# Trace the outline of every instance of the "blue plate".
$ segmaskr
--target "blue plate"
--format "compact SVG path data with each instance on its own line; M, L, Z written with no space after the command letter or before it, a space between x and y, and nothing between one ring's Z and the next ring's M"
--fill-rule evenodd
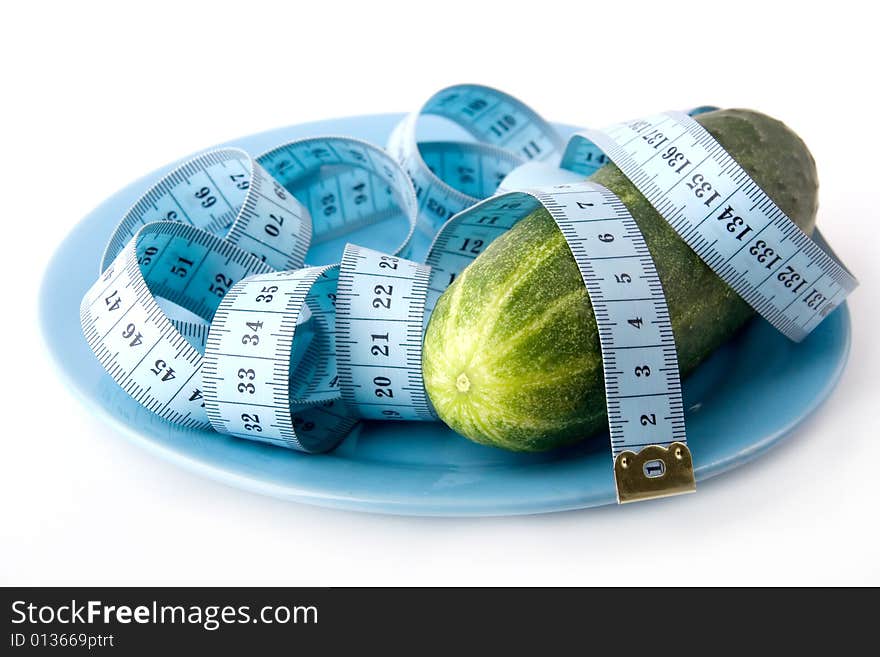
M111 230L131 204L173 164L129 185L102 203L73 229L51 261L41 291L41 322L46 343L69 387L119 434L184 467L235 486L279 498L339 508L401 514L446 515L500 515L559 511L613 503L615 498L607 435L576 446L537 455L516 454L474 444L437 423L363 423L332 454L311 456L205 431L184 430L163 422L128 398L101 368L84 341L77 318L81 296L96 278L99 258ZM801 344L791 343L763 320L756 319L707 361L684 384L688 436L700 481L752 460L788 434L828 396L842 373L850 346L850 320L847 308L842 305ZM381 145L401 115L377 115L337 119L274 130L228 142L256 154L291 139L322 134L352 135ZM414 258L426 252L428 238L418 235ZM425 138L442 138L428 129ZM574 128L557 126L567 136Z

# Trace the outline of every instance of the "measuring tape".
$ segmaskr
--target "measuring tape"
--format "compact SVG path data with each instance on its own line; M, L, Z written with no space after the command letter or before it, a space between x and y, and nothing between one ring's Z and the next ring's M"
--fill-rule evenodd
M236 284L223 299L211 325L203 376L208 417L216 431L310 452L325 451L340 442L358 419L434 420L421 375L422 316L429 268L403 258L348 244L340 264L249 277ZM309 313L308 322L301 322L304 311Z
M188 161L163 178L128 211L112 235L102 259L102 275L85 296L81 305L81 321L87 341L107 371L133 398L162 417L183 426L201 429L223 424L218 405L227 401L216 377L219 367L214 353L209 353L209 378L203 377L203 352L213 341L207 327L236 283L250 275L303 268L311 234L326 239L340 232L400 224L404 227L398 252L406 249L416 223L417 204L410 182L397 163L381 149L359 140L331 137L297 140L273 150L255 160L239 149L214 150ZM325 421L310 439L298 442L283 425L266 434L265 440L317 452L331 448L344 428L329 427ZM320 325L321 314L306 306L296 317L301 336L313 335ZM303 387L303 406L332 402L317 384ZM313 355L322 345L322 334L318 330L314 348L305 352L304 364L314 364L312 371L320 376L322 359ZM291 422L310 427L315 408L292 415ZM181 308L202 321L176 318ZM347 417L336 426L348 428L355 422ZM287 368L296 350L286 352ZM302 203L284 185L299 192ZM271 357L261 349L254 357ZM157 302L157 297L172 303L172 307Z
M81 317L87 341L111 376L136 400L165 419L188 427L203 428L311 453L332 450L359 419L436 420L421 372L421 336L438 298L471 261L522 218L543 207L553 216L576 260L594 309L602 352L615 479L620 502L695 491L692 457L687 447L676 350L663 291L641 233L624 205L607 189L583 180L494 195L501 181L519 165L526 169L560 157L561 140L551 127L523 104L498 90L462 84L439 92L393 131L387 153L365 142L342 137L318 137L295 141L254 158L235 148L198 155L164 178L130 209L114 232L102 260L102 275L82 300ZM631 123L616 131L584 132L569 143L563 162L568 177L595 170L610 157L619 164L642 153L611 142L628 131L647 129ZM416 123L424 113L444 117L475 137L477 142L417 142ZM366 242L375 231L401 236L393 254L349 243L340 255L336 238ZM416 224L435 235L423 264L406 258ZM708 162L720 152L703 139ZM635 184L655 174L633 171ZM830 291L819 312L836 296Z
M335 237L370 241L370 231L382 230L401 235L400 242L393 254L402 254L408 251L417 220L418 206L409 178L386 152L367 142L347 137L319 137L299 140L271 150L256 159L291 194L302 201L312 222L313 228L310 256L338 261L338 247L333 245L320 257L316 251Z
M176 221L225 237L228 242L245 250L259 254L259 258L275 269L288 269L301 267L310 238L311 225L305 218L305 210L298 200L285 191L263 167L242 150L229 148L205 153L190 160L157 183L128 211L114 231L104 252L100 265L102 273L144 225L157 221Z
M140 229L131 240L114 258L85 296L81 305L81 323L86 340L105 369L128 394L148 409L168 420L182 426L202 429L210 426L205 412L201 376L202 356L174 326L154 297L161 297L181 306L206 321L212 318L222 296L233 283L251 274L267 272L272 268L256 257L211 233L183 223L166 221L150 223Z
M790 339L801 341L858 286L856 280L827 247L819 234L815 242L794 223L700 124L681 112L669 112L618 124L602 130L585 130L574 136L569 143L560 166L582 174L593 173L592 157L597 147L606 153L693 250L754 309Z
M429 235L434 235L443 223L454 215L482 199L494 194L503 178L516 167L529 160L545 161L558 158L563 146L561 138L553 127L522 102L506 93L482 85L465 84L448 87L436 93L417 111L407 116L393 131L388 141L387 150L396 157L411 178L419 201L420 225ZM417 127L420 118L428 115L442 117L475 138L478 142L418 142Z
M220 432L309 452L321 452L333 448L357 422L338 402L333 316L333 301L338 272L333 265L266 274L248 278L234 286L224 298L211 325L203 374L207 414L214 429ZM299 333L301 314L306 307L310 308L309 333L305 341Z
M536 189L503 193L470 207L448 222L433 244L427 260L433 265L431 291L437 291L450 281L491 242L541 206L549 212L560 229L576 261L588 293L596 319L603 363L612 453L619 502L625 502L695 491L692 457L687 447L676 349L665 298L655 267L639 228L621 201L610 190L593 183L582 181Z
M422 336L431 267L350 244L345 249L341 265L336 308L337 316L339 373L342 399L364 419L436 420L425 390L421 368Z

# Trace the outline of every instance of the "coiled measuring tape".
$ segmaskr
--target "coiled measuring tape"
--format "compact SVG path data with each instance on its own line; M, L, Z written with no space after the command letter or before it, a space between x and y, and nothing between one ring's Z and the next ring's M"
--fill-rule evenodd
M419 200L421 227L432 236L451 217L480 200L494 194L503 178L520 164L530 160L547 161L558 158L564 144L555 129L530 108L517 99L501 91L481 85L464 84L449 87L437 92L417 111L407 116L392 132L387 145L388 151L397 158L412 180ZM442 117L474 137L478 142L419 142L417 136L419 118L427 115Z
M450 118L484 143L415 143L416 112L396 128L389 147L407 171L384 152L366 143L341 137L302 139L252 159L240 150L224 149L195 158L162 180L123 218L104 254L101 278L85 296L81 310L84 333L105 368L131 396L161 416L184 426L205 428L312 453L332 449L359 419L436 420L421 374L421 341L424 327L438 297L480 252L523 217L542 206L555 218L578 264L596 315L602 351L615 477L620 502L694 491L693 463L687 447L675 346L662 288L638 227L621 202L608 190L585 181L502 194L473 205L479 196L491 196L504 174L525 159L558 158L559 138L549 125L514 98L487 88L464 84L436 94L421 111ZM311 243L330 247L317 260L335 260L333 238L367 236L385 221L397 221L401 244L391 255L349 243L338 265L303 266ZM575 171L598 167L606 158L595 142L571 141L564 164ZM422 264L404 258L417 218L423 230L446 218ZM153 297L167 299L202 319L188 322ZM446 181L458 174L458 190Z
M585 130L571 138L560 166L585 175L594 172L593 155L597 147L606 153L693 250L754 309L790 339L800 342L857 287L857 281L835 256L818 232L813 240L794 223L700 124L680 112L669 112L612 126L603 130Z
M195 428L224 427L218 404L230 402L217 375L223 351L209 350L208 359L201 357L208 344L220 348L219 336L228 328L218 324L216 314L222 299L237 300L232 287L250 274L268 274L276 269L302 270L311 234L321 237L398 221L404 217L399 251L406 250L416 222L417 202L407 176L385 151L356 139L329 137L298 140L273 150L254 160L240 149L225 149L198 156L168 174L131 208L112 235L102 261L102 274L81 303L81 320L88 343L108 372L133 398L162 417L183 426ZM300 337L313 336L314 347L287 350L284 368L289 368L298 350L297 372L314 374L308 385L294 385L293 403L277 389L284 377L264 382L276 391L275 401L285 398L284 411L290 415L286 424L277 418L261 440L322 452L334 445L355 420L330 408L334 402L323 373L333 368L322 365L328 339L322 330L321 303L296 313ZM286 323L275 326L273 351L266 333L249 332L248 342L264 345L248 358L277 358L279 344L292 345L294 328ZM177 321L178 310L157 303L158 297L213 325L210 334L199 321ZM256 369L245 367L241 387L248 394L256 394ZM302 274L282 282L295 287L278 294L292 296L302 289ZM263 429L262 422L244 420L239 413L239 422ZM267 291L256 302L271 302L276 296ZM201 371L206 359L209 365L206 378Z
M270 270L270 266L227 241L195 227L177 222L154 222L143 226L112 261L85 296L80 308L82 328L87 341L104 368L130 396L157 415L184 427L208 428L200 373L202 358L199 352L173 324L154 297L160 297L178 304L206 321L211 319L220 300L219 285L223 285L222 294L236 281L249 275Z

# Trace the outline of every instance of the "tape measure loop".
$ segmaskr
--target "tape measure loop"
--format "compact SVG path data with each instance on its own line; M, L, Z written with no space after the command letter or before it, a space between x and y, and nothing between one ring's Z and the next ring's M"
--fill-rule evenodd
M202 356L177 329L154 298L165 298L207 321L212 320L221 296L237 281L251 274L270 270L263 262L226 241L200 229L177 222L155 222L142 227L118 254L83 298L81 306L81 321L87 341L108 373L137 401L162 417L187 427L206 428L210 425L205 414L201 374Z
M336 377L334 363L324 359L335 353L332 337L332 309L324 301L327 287L335 288L335 266L328 266L262 274L242 280L225 295L210 329L203 375L207 415L214 429L222 433L310 452L326 451L337 445L354 423L354 418L332 412L340 393L331 383ZM302 316L310 301L312 310L307 319ZM302 340L300 330L309 331L310 340ZM300 355L296 357L294 344L300 345ZM309 320L316 325L307 329Z
M518 165L529 160L547 160L558 156L563 146L561 138L553 127L521 101L501 91L481 85L463 84L446 88L431 96L419 110L409 115L394 128L386 148L400 163L412 180L419 202L419 226L430 235L434 235L439 227L453 216L496 190L505 175ZM478 143L458 142L418 142L417 125L422 115L442 116L476 139Z
M415 229L418 211L415 194L407 175L388 153L365 141L348 137L324 136L296 140L272 149L256 159L291 196L300 198L312 221L313 245L319 245L342 236L351 239L361 236L369 241L371 232L379 229L382 222L391 222L390 229L401 233L401 241L393 253L400 254L407 251ZM338 261L340 252L333 248L331 258Z
M232 147L201 154L187 161L162 178L129 209L112 234L101 261L102 272L143 225L156 221L173 221L196 227L218 236L225 236L229 242L249 251L274 268L297 268L302 266L310 235L309 221L301 204L294 197L276 198L272 193L273 182L269 174L244 151Z

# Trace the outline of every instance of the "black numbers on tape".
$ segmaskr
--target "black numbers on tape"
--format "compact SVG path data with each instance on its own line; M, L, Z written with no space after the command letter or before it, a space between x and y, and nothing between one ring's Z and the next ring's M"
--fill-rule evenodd
M450 214L446 207L436 201L436 199L430 198L427 203L427 209L436 215L440 218L447 218Z
M351 189L357 193L354 197L354 201L356 205L360 205L368 201L368 196L365 192L366 188L366 184L363 182L353 186ZM355 151L351 152L359 156L359 159L363 159L363 156Z
M816 308L826 300L826 296L818 291L814 288L810 293L805 296L803 301L809 308L814 309Z
M476 255L480 253L484 244L484 240L479 239L464 238L462 245L459 249L459 251L466 252Z
M628 122L624 125L626 125L636 132L639 132L650 125L650 122L646 120L636 120Z
M242 173L243 174L231 174L230 177L231 180L236 187L241 190L247 190L250 185L250 181L248 180L246 175Z
M603 233L605 234L600 234L598 235L598 239L602 242L606 243L610 243L614 241L614 235L610 233Z
M619 274L615 274L615 279L617 283L624 284L628 284L632 282L632 277L627 273L624 272Z
M280 234L280 228L284 222L284 216L273 213L269 215L270 220L275 223L268 223L265 227L265 232L272 237L278 237Z
M529 141L529 143L524 146L520 149L527 159L532 159L539 155L542 151L542 150L535 141Z
M658 129L654 129L641 137L649 144L653 146L655 149L659 149L662 145L668 141L668 138L661 133Z
M161 359L155 360L154 366L150 371L164 382L175 378L175 372L172 368L168 367L167 363Z
M202 187L194 194L196 198L200 200L202 207L206 208L210 208L215 204L217 200L215 196L211 195L211 190L207 187Z
M481 98L477 98L469 103L466 107L462 108L462 112L472 117L485 108L489 104L486 100ZM458 97L458 94L452 94L446 99L444 99L444 102L451 102Z
M263 321L258 321L256 322L246 322L246 326L254 333L247 333L243 334L241 342L246 345L255 346L259 344L259 337L257 333L263 326Z
M138 263L143 266L150 264L152 261L152 257L158 253L158 247L151 246L146 248L144 252L138 260ZM176 213L170 212L167 214L174 214L176 218Z
M662 159L666 160L668 165L673 168L677 174L681 174L692 162L687 158L683 152L679 151L678 147L674 146L670 146L662 156Z
M123 331L122 336L127 339L131 338L130 347L138 346L142 344L142 333L137 331L135 324L129 323Z
M300 432L307 432L312 431L315 427L314 422L305 420L303 417L297 415L292 417L292 423L295 431Z
M393 390L389 387L391 386L391 381L388 377L382 376L375 376L373 382L376 387L374 393L378 397L383 397L394 398Z
M793 293L797 294L802 288L808 284L806 280L804 280L800 273L797 272L793 266L787 265L782 272L777 275L777 280L783 283L784 287L791 289Z
M741 241L745 235L752 231L752 227L745 223L744 219L735 213L732 206L728 205L717 218L718 221L729 221L725 226L726 230L731 233L738 233L735 238Z
M490 129L496 136L500 137L509 132L512 128L516 126L517 122L514 116L507 114L496 121L490 127Z
M765 268L770 269L782 259L772 248L767 246L765 240L756 240L754 244L750 247L749 252L751 255L755 256L757 261L762 264L766 263Z
M249 414L245 413L241 415L241 418L244 423L244 429L247 431L258 432L262 432L262 428L260 424L260 420L259 415L255 414Z
M171 273L176 275L182 278L186 277L189 272L189 268L194 265L193 261L183 257L178 257L177 263L171 269Z
M595 153L590 151L585 154L584 158L584 162L593 163L595 159L595 164L602 166L608 162L607 156L602 153ZM580 201L577 205L581 205Z
M642 414L640 418L640 422L642 426L652 425L656 425L656 416L653 412L649 414Z
M642 365L634 367L634 373L636 377L649 377L651 374L651 368L647 365Z
M256 378L256 373L254 369L248 368L238 368L237 377L243 381L237 384L237 389L239 393L254 394L256 389L255 384L251 382Z
M209 290L219 297L223 297L231 286L233 285L233 280L220 273L215 276L214 283L210 285Z
M398 269L398 264L399 260L395 257L386 255L382 255L378 266L381 268L393 269L394 270Z
M379 344L372 344L370 351L373 356L383 356L388 357L390 354L390 348L388 343L389 339L389 333L385 333L383 334L371 334L371 339L373 342ZM380 343L384 341L385 345Z
M121 297L115 289L112 293L105 297L105 303L110 311L113 311L119 309L121 302Z
M380 308L391 309L393 285L376 285L374 288L374 294L378 295L373 299L372 304L373 308Z
M458 166L457 171L458 175L460 184L465 185L475 182L475 171L472 167L462 166Z
M260 293L254 298L258 302L270 303L274 297L274 293L277 293L278 287L273 285L271 286L263 286Z
M696 173L687 184L687 187L691 189L696 197L702 199L711 192L711 194L704 202L704 206L711 207L712 203L721 196L717 191L714 191L711 183L707 182L702 174Z

